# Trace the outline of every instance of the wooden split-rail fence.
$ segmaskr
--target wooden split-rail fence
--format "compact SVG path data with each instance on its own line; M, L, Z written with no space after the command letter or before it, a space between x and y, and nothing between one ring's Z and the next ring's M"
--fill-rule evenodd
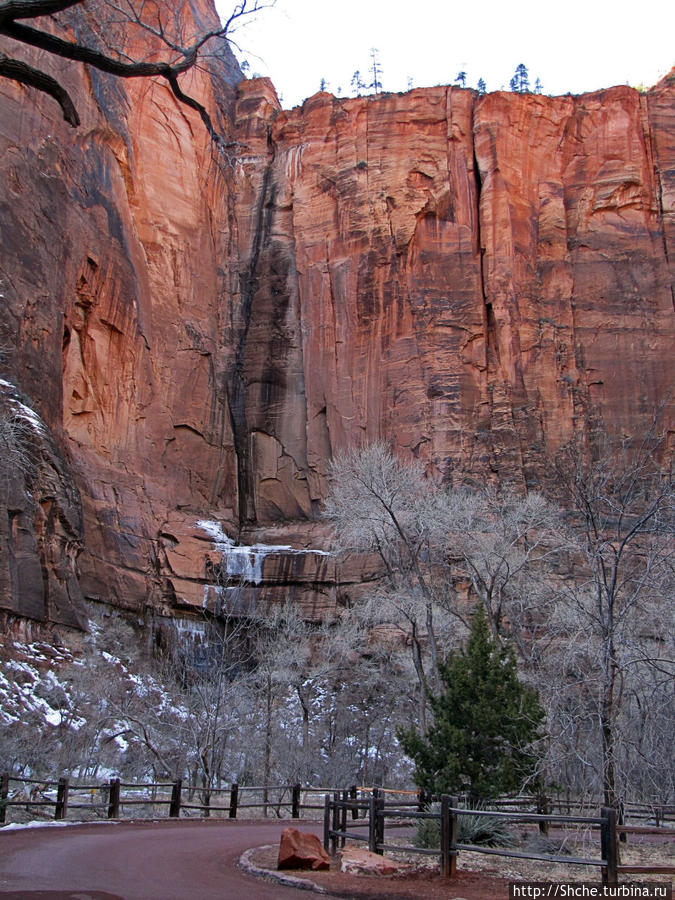
M30 811L34 809L42 811L53 810L53 819L58 820L90 817L116 819L137 816L141 807L145 813L160 814L162 809L169 818L177 818L182 815L217 816L235 819L244 811L259 810L264 817L271 812L280 818L282 813L296 820L309 811L318 812L323 810L322 798L327 789L303 787L299 784L256 786L231 784L226 787L214 788L186 784L180 779L171 782L139 783L124 782L119 778L111 778L107 782L94 784L77 782L65 777L55 780L15 777L6 773L0 776L0 825L5 824L12 809Z
M467 851L601 868L604 882L614 883L619 873L674 873L673 867L620 866L617 842L624 840L627 834L663 834L673 836L673 829L660 827L675 818L675 806L660 803L625 804L618 817L615 810L604 807L597 816L587 815L588 805L569 799L551 799L527 797L503 798L491 804L492 810L467 809L457 798L441 796L439 813L429 807L434 798L426 792L352 786L347 791L297 785L249 786L235 783L216 788L185 784L180 778L170 782L138 783L112 778L103 783L83 783L64 777L54 780L18 777L7 773L0 775L0 825L5 825L12 810L29 813L34 809L51 813L55 820L123 819L145 816L238 818L241 814L299 818L324 812L324 844L329 852L345 846L346 840L365 843L372 852L401 851L438 855L442 872L450 878L455 872L458 852ZM537 823L541 832L547 835L550 827L576 825L600 830L600 855L597 859L534 853L465 844L458 841L458 817L463 814L495 816L511 823ZM440 830L440 851L391 843L386 838L386 829L409 828L424 819L437 819ZM626 825L624 818L656 824ZM387 796L397 796L396 800L387 801Z
M673 829L656 826L628 825L617 821L617 812L612 808L602 807L598 816L531 812L490 810L461 807L457 797L441 795L439 812L432 811L423 799L386 802L384 790L374 788L367 799L359 798L349 791L326 793L324 801L324 848L334 856L338 848L344 848L347 840L364 843L372 853L382 854L387 850L438 856L441 873L448 878L455 876L458 852L465 851L575 866L597 867L601 870L603 884L617 885L619 874L674 874L675 867L654 865L620 865L619 843L628 834L673 835ZM461 815L497 818L507 823L536 823L542 833L548 834L550 827L580 826L600 831L600 857L580 857L514 850L507 847L491 847L461 842L459 838L459 819ZM386 837L386 829L409 828L424 820L438 821L440 836L440 849L431 849L389 842ZM660 823L675 813L675 807L659 805ZM636 816L645 811L636 805ZM519 805L534 801L523 798Z
M356 802L350 814L355 819L368 814L371 798L391 796L402 798L396 803L424 813L435 798L427 792L373 787L351 787L347 790L323 787L309 787L298 784L252 786L235 783L217 787L183 783L181 779L164 782L124 782L116 776L104 782L86 783L64 777L57 779L26 778L5 773L0 776L0 824L6 824L13 808L27 812L34 808L49 811L54 819L87 818L89 814L114 819L136 816L145 809L174 818L184 815L237 817L261 811L263 815L289 816L297 819L308 813L312 815L325 810L324 798L326 794ZM547 814L586 815L590 805L570 798L535 798L531 796L500 798L490 806L505 812L532 812L541 814L540 829L545 835L548 830ZM619 825L623 825L623 814L632 821L655 822L657 827L675 818L675 806L656 802L625 804L619 816Z

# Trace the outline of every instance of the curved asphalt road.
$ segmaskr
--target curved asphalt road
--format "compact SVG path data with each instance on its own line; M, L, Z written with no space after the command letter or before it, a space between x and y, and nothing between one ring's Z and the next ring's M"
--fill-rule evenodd
M319 834L319 825L294 822L240 822L199 820L155 823L123 823L0 831L0 900L119 900L235 900L308 900L311 894L252 877L239 870L236 863L244 849L278 842L281 831L290 825Z

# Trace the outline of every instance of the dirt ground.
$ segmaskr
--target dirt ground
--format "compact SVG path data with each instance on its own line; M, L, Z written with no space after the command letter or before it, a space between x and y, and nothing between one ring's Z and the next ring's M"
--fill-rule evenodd
M359 876L340 873L337 863L332 865L330 872L315 872L289 871L285 874L313 882L333 894L358 900L408 900L450 900L456 898L467 900L503 900L508 897L508 881L494 874L483 872L459 871L457 877L450 882L441 878L437 871L430 867L423 867L409 874L393 876ZM251 856L251 862L262 868L276 871L277 847L262 848Z
M358 900L459 900L507 900L509 883L523 881L561 882L568 881L590 881L600 883L601 873L599 868L546 863L538 861L513 859L466 852L459 852L457 877L449 880L441 878L433 858L427 857L420 863L420 857L406 857L406 861L413 864L414 870L407 874L386 877L349 875L339 872L337 859L329 872L310 873L297 871L287 873L313 882L333 894ZM630 844L623 846L621 851L623 864L660 865L675 865L675 832L673 837L654 839L635 836ZM566 841L569 854L599 858L597 847L576 836ZM251 856L251 861L257 866L276 871L277 847L262 848ZM669 882L668 875L638 876L624 876L624 880Z

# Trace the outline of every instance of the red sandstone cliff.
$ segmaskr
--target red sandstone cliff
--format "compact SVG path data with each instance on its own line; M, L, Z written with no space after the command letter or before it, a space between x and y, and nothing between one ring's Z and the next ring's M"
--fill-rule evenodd
M160 607L167 592L163 534L176 508L232 510L223 458L232 456L227 399L227 361L223 350L224 296L228 296L229 189L226 166L219 164L200 120L161 85L148 80L123 81L60 60L57 73L71 91L83 123L76 132L62 122L54 101L0 79L0 291L3 295L0 322L3 343L12 347L8 374L24 390L70 460L81 495L84 526L80 538L86 549L76 565L84 594L134 608ZM185 74L183 86L201 98L225 129L238 69L227 53L210 67ZM36 583L33 598L4 570L2 607L33 615L41 606L52 619L48 587ZM42 524L34 521L35 567L50 568ZM213 20L213 6L192 2L191 14ZM78 613L72 610L54 618L69 623Z
M252 194L264 192L265 220L250 222L241 254L259 241L266 249L256 261L250 316L255 336L241 352L246 383L247 434L252 434L248 515L261 520L306 512L320 496L330 451L345 444L386 437L455 480L471 474L535 484L541 477L546 458L591 417L602 417L610 428L629 434L641 427L672 384L673 295L666 199L672 177L672 125L664 119L672 88L665 85L646 96L624 87L581 97L554 98L497 93L481 98L459 88L427 88L401 95L340 101L321 93L290 113L278 113L266 103L269 133L238 192L238 222L245 223ZM240 105L249 129L252 100L266 85L242 84ZM277 459L276 479L268 476Z
M435 88L344 101L320 93L292 112L282 112L269 81L241 82L236 99L226 59L211 73L195 72L190 86L242 147L235 167L218 165L200 121L152 82L121 83L74 67L67 74L84 122L74 133L48 104L0 81L0 278L2 338L16 347L8 371L36 406L65 457L54 494L58 510L72 509L74 480L81 496L83 523L64 513L72 532L65 544L27 507L21 513L34 532L23 545L36 571L67 570L70 603L50 604L50 579L23 588L10 570L12 535L0 559L1 606L21 614L76 624L80 594L153 614L182 606L218 608L224 592L208 586L210 567L225 553L234 581L244 574L249 585L238 603L294 595L317 616L334 602L336 576L329 556L260 547L246 555L230 549L226 536L296 548L324 546L318 517L330 453L347 444L384 437L454 481L469 475L537 484L549 455L575 431L600 418L619 434L639 431L672 385L675 138L673 134L673 75L645 95L623 87L579 97L553 98Z

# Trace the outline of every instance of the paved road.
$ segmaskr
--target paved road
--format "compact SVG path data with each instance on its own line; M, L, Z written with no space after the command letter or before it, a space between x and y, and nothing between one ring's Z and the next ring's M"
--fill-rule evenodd
M308 900L311 894L250 877L236 867L241 852L251 847L277 843L281 831L290 822L229 822L180 821L152 824L124 823L0 831L0 899L5 900L120 900L216 900ZM318 826L295 822L304 830L320 833Z

